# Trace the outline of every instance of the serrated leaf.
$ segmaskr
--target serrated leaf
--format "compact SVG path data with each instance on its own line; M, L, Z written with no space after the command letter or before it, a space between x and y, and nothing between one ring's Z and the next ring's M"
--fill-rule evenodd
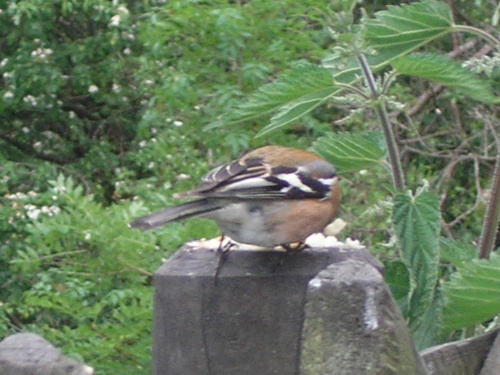
M418 349L421 350L428 347L439 344L446 341L441 329L441 323L443 304L442 292L438 289L435 294L431 304L424 315L417 329L412 332L414 341Z
M393 214L392 218L400 248L400 256L408 270L410 277L409 312L408 317L411 329L416 329L433 300L438 274L439 246L438 236L440 229L440 220L439 199L435 194L422 190L414 195L410 192L396 194L394 201Z
M325 57L322 61L322 66L330 71L335 82L347 84L353 84L361 79L363 75L359 62L356 56L345 56L345 53L339 50L334 50L331 54ZM390 63L390 61L395 57L390 50L391 53L381 52L383 53L369 54L364 55L372 72L377 72Z
M469 71L457 62L444 56L421 54L416 54L409 56L401 57L393 61L392 65L399 73L423 78L443 84L450 88L473 98L479 101L490 103L498 103L499 99L494 96L491 88L487 81L475 74Z
M445 305L443 315L443 329L447 331L459 329L483 322L492 318L500 313L500 255L492 252L490 260L479 259L475 259L462 265L457 271L451 275L450 280L443 284L443 291L445 298Z
M467 262L478 257L478 249L472 245L464 242L449 240L451 239L441 238L440 241L440 251L441 261L448 262L458 267Z
M385 155L385 150L380 147L377 143L380 138L371 133L364 134L344 133L330 133L316 140L313 145L315 151L333 164L341 174L348 171L357 171L368 168L374 164L380 163L383 159Z
M404 4L400 6L388 6L386 10L375 13L375 18L366 20L364 22L366 29L366 40L371 47L375 49L380 53L386 54L386 58L391 59L408 53L452 31L454 25L451 11L449 7L446 3L438 1L426 1L409 4Z
M306 102L316 95L321 95L326 90L327 93L335 89L332 77L330 73L327 69L311 64L304 64L293 69L285 73L273 82L263 86L256 92L251 95L248 101L235 109L228 119L229 122L238 122L247 120L277 111L283 106L287 104L289 106L296 101L299 105L303 100Z
M331 86L327 88L301 97L281 107L279 112L271 118L270 124L266 126L259 132L257 136L262 136L266 134L290 123L296 120L300 117L313 110L338 92L338 88L334 86Z

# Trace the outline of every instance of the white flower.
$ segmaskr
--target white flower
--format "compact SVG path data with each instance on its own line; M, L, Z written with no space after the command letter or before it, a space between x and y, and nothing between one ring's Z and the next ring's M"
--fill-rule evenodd
M135 35L131 33L126 33L122 34L124 38L125 39L126 39L130 40L135 41L136 39Z
M176 121L173 121L173 125L179 127L183 125L183 122L178 120L174 120Z
M4 99L9 99L14 97L14 95L11 91L7 91L3 96Z
M118 14L116 15L114 15L111 19L110 26L119 26L121 20L121 16Z
M90 85L88 89L88 92L91 93L95 93L99 91L99 90L98 86L94 85Z
M112 91L116 93L119 93L121 90L121 86L117 84L113 84L112 87Z
M122 5L117 8L118 13L124 14L127 15L129 14L129 10L124 6Z
M32 95L28 95L23 98L23 102L31 104L32 106L36 106L37 104L37 99Z
M132 52L130 48L126 48L123 50L123 54L126 55L130 55Z
M24 207L27 209L26 215L33 220L37 220L41 212L41 210L32 205L28 205ZM29 206L31 207L28 207Z
M153 169L155 166L155 162L150 162L148 166L148 169Z
M39 61L48 59L47 58L47 57L53 54L53 50L48 48L37 48L37 49L31 52L31 56Z
M0 63L0 68L4 68L7 64L8 62L8 58L4 58Z
M30 129L27 127L23 127L22 130L22 132L26 134L30 133Z
M147 141L144 140L140 142L139 145L141 147L145 147L147 145Z

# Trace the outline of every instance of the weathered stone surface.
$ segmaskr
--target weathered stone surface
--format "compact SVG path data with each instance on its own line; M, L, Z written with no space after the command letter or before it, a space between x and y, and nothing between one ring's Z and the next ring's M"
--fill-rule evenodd
M482 369L479 375L498 375L500 372L500 335L498 334L498 330L496 330L496 337L490 350L489 351Z
M6 337L0 344L0 375L93 375L93 369L86 365L64 356L62 352L42 337L33 333L20 333Z
M329 265L354 258L376 272L375 267L382 271L382 265L364 249L309 249L299 253L289 253L273 251L230 251L216 281L214 277L220 256L212 251L180 251L155 273L155 298L153 360L153 374L183 375L187 374L208 375L294 375L298 374L300 342L304 312L305 293L308 281Z
M430 375L479 375L484 362L497 336L498 330L494 331L484 335L468 339L428 348L422 351L421 355L427 366ZM500 367L496 367L491 373L485 373L488 375L496 375L500 374ZM495 355L493 350L491 356Z
M403 317L380 273L369 264L352 259L330 265L309 282L306 295L305 316L302 339L302 351L300 363L300 375L339 375L368 374L420 375L428 373L414 346L412 337Z

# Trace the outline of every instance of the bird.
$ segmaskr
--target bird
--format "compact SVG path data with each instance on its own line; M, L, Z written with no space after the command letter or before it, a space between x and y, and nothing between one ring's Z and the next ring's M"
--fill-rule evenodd
M223 235L239 243L254 245L269 248L280 246L288 250L299 248L310 234L321 232L335 218L339 210L341 198L340 179L334 166L316 154L305 150L281 146L273 145L258 148L233 161L212 170L204 177L201 184L195 189L177 195L184 198L194 198L194 200L135 219L130 225L132 228L151 229L170 223L196 217L211 219L216 221Z

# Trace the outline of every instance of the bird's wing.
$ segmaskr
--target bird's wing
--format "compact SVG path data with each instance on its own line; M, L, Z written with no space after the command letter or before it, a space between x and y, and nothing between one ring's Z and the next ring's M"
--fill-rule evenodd
M332 186L338 179L336 172L331 164L323 160L315 160L307 163L302 166L270 166L263 157L251 157L237 160L217 168L207 174L198 188L185 194L185 196L194 196L227 199L240 199L244 200L261 199L323 199L328 197Z

